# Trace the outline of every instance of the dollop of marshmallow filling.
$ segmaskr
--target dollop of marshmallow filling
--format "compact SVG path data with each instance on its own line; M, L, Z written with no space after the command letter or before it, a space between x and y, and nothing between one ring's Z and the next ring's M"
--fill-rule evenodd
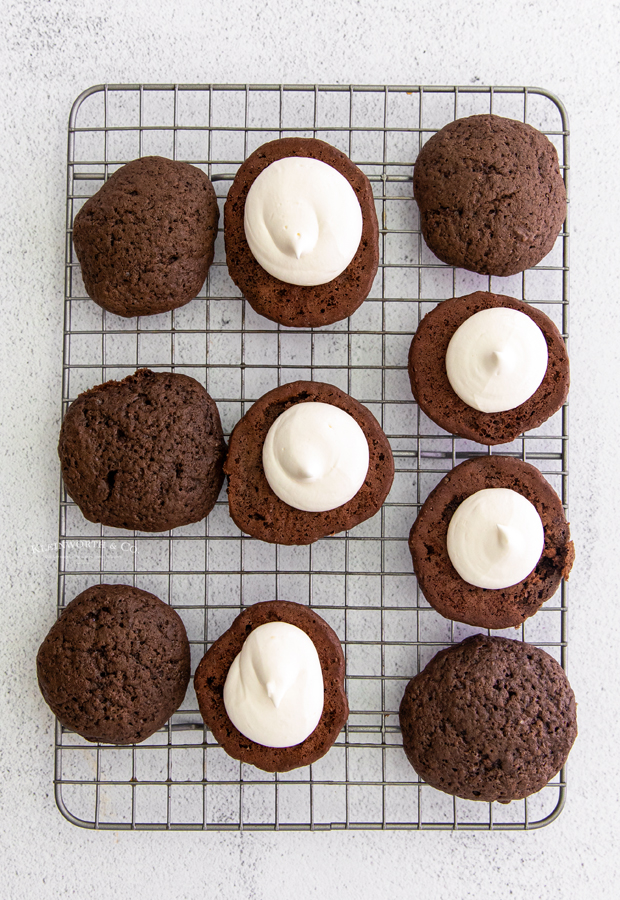
M331 281L345 270L357 252L362 234L362 211L355 192L348 180L329 164L310 158L286 157L270 164L256 178L247 194L244 213L244 228L247 241L253 256L268 273L284 282L302 286L320 285Z
M512 586L524 580L536 566L544 549L544 528L540 517L534 505L522 495L510 489L502 488L492 488L479 491L471 495L458 506L450 522L447 534L447 551L453 566L464 581L477 587L489 589L500 589Z
M323 512L342 506L355 496L365 481L369 464L369 447L365 434L354 418L336 406L320 402L301 402L290 407L275 420L268 432L263 447L262 459L264 472L270 487L279 498L296 509L312 512Z
M446 354L446 370L449 381L454 391L468 406L485 413L501 412L516 408L532 396L540 385L546 373L548 362L547 343L541 330L529 316L520 311L504 307L495 307L477 312L462 323L451 338Z
M274 748L295 746L305 740L315 729L321 717L324 704L324 686L322 670L316 647L310 637L301 629L289 623L277 621L259 626L250 633L230 668L224 685L223 698L228 717L242 734L261 745Z

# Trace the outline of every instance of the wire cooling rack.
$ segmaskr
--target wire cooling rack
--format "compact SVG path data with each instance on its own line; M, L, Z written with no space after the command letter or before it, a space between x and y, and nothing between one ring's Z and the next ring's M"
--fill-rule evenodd
M272 546L242 535L228 515L225 490L208 520L164 534L142 534L90 524L60 486L58 612L84 588L98 582L129 583L153 592L180 612L190 637L193 671L207 648L248 603L279 598L312 605L336 629L345 649L350 718L336 744L319 763L285 774L271 775L228 758L203 725L191 685L183 705L164 728L137 746L93 745L57 724L55 758L55 798L65 818L82 827L105 829L279 830L292 829L525 829L543 826L558 816L566 796L564 771L534 797L507 805L469 802L450 797L420 782L403 754L397 711L406 683L438 650L479 630L448 621L431 609L417 588L406 539L421 503L445 473L463 458L495 451L445 434L421 413L411 395L406 368L408 347L421 317L440 300L481 289L512 295L542 308L568 337L568 227L541 265L511 278L484 277L442 265L424 245L412 192L412 167L422 143L451 119L489 111L528 122L543 131L555 145L568 187L568 123L562 104L545 90L516 87L145 85L93 86L78 97L70 114L68 146L63 411L79 393L105 380L122 378L140 366L186 373L201 381L218 404L227 435L252 402L277 385L302 378L332 382L371 408L390 440L397 466L393 488L380 513L356 528L307 547ZM162 315L126 320L101 310L86 296L71 239L74 214L116 168L137 156L157 154L196 164L212 177L221 207L238 166L260 143L286 135L316 136L342 149L366 172L372 182L380 227L381 264L370 297L348 320L316 330L279 327L254 313L228 277L221 228L214 262L200 295L186 306ZM567 505L567 407L542 426L495 450L527 460L541 470ZM562 589L517 631L498 632L542 646L565 666L567 591Z

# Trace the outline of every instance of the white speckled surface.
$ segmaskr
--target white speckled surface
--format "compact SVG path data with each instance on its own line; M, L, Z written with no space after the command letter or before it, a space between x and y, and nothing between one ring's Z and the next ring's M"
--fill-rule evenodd
M616 897L618 827L617 742L618 625L617 464L620 365L617 336L619 317L612 231L620 201L616 159L620 116L619 7L606 0L587 10L585 4L475 0L449 3L438 0L335 0L325 12L317 4L224 2L29 0L5 0L0 15L0 64L4 86L0 144L3 197L0 229L2 321L2 501L3 639L0 645L2 680L0 728L0 833L2 898L115 897L160 898L411 897ZM296 82L529 84L549 88L565 101L571 121L572 213L572 266L571 519L578 557L571 583L569 674L579 702L580 735L570 758L568 804L556 823L541 831L522 834L367 833L299 834L87 833L66 823L55 809L52 788L53 721L37 690L34 667L35 650L54 619L55 560L34 555L31 544L53 542L57 533L57 456L61 359L66 121L73 98L87 85L103 82Z

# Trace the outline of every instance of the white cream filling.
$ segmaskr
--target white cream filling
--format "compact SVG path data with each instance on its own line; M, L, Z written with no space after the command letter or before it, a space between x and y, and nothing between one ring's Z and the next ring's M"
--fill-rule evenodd
M257 177L250 188L245 201L244 226L247 242L254 257L268 273L284 282L302 286L320 285L331 281L345 270L357 252L362 234L362 211L355 192L348 180L333 167L316 159L301 157L286 157L270 164Z
M463 580L475 586L488 589L501 589L517 584L525 579L537 565L544 548L544 530L542 522L534 505L518 492L503 488L492 488L479 491L469 496L456 510L449 524L447 535L447 547L448 555L455 569Z
M446 372L453 390L468 406L486 413L500 412L516 408L529 399L539 387L546 373L548 361L547 343L541 330L529 316L520 311L505 307L494 307L476 313L464 321L450 340L446 354Z
M319 402L302 402L289 407L271 426L264 442L262 457L264 472L270 487L280 499L297 509L314 512L328 511L343 505L355 496L365 481L369 464L369 448L365 434L353 417L336 406Z
M303 630L289 623L277 621L258 626L250 634L230 667L224 686L223 699L227 714L234 725L243 735L264 746L277 748L294 746L305 740L315 729L321 717L324 704L324 681L319 656L313 641Z

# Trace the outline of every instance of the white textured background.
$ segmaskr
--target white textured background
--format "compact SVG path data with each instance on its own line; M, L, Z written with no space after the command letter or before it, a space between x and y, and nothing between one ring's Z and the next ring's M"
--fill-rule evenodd
M1 567L3 580L0 645L0 897L5 898L279 898L302 897L600 898L618 896L618 651L618 476L615 450L619 442L620 375L616 221L620 197L617 160L620 131L620 10L618 2L508 2L504 0L333 0L329 7L287 0L210 2L155 0L4 0L0 13L1 116L0 121L0 275L2 363ZM580 735L570 757L568 803L557 822L541 831L521 834L375 833L296 834L90 833L71 827L55 809L52 788L53 721L36 688L34 653L55 616L56 563L33 554L32 545L56 540L58 475L56 451L60 402L66 125L71 102L88 85L103 82L317 82L533 85L550 89L566 103L571 123L572 221L571 523L579 557L571 581L569 674L579 702Z

